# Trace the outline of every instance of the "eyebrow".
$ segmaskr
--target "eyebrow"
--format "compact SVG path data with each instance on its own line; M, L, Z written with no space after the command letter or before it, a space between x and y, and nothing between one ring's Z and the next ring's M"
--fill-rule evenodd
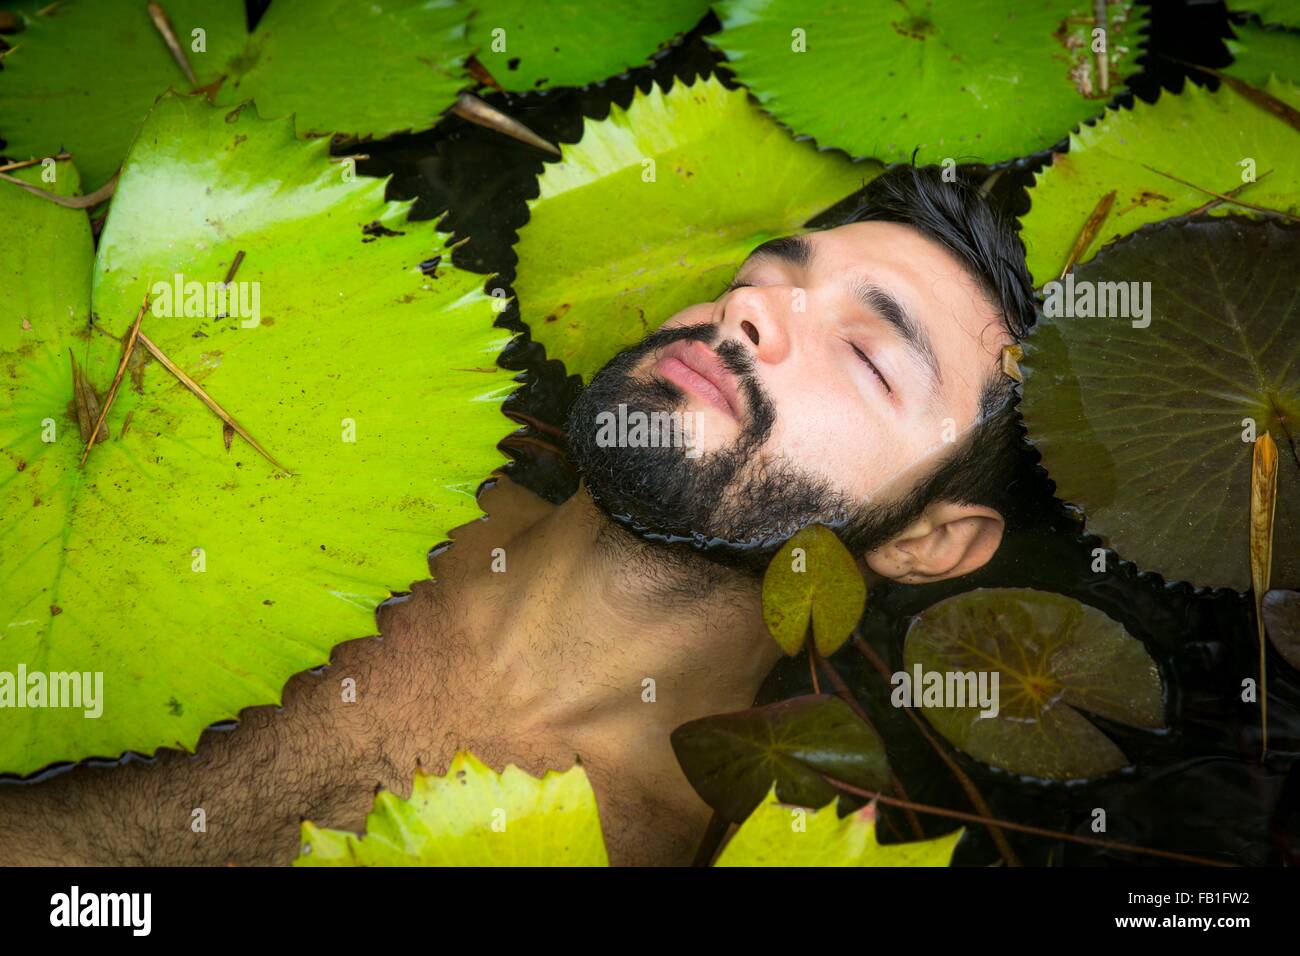
M860 276L853 276L850 281L851 295L862 305L885 321L913 355L931 374L931 392L942 380L942 374L935 350L928 334L903 303L887 289ZM814 250L813 242L805 235L793 235L774 238L759 245L746 258L745 262L757 257L769 257L804 268L812 261Z

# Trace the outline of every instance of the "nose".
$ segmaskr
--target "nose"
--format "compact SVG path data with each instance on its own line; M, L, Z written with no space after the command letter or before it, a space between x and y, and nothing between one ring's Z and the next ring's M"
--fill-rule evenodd
M745 286L733 290L726 296L722 321L723 330L738 333L753 344L756 360L768 363L777 363L784 359L789 349L788 325L792 318L795 289L790 286Z

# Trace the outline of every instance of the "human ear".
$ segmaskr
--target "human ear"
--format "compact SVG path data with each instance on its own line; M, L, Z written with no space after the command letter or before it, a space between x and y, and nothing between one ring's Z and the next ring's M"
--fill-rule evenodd
M1005 520L999 512L986 506L943 501L933 503L909 526L889 542L865 555L865 563L875 573L902 583L919 584L936 582L968 574L984 566L998 550L1005 530Z

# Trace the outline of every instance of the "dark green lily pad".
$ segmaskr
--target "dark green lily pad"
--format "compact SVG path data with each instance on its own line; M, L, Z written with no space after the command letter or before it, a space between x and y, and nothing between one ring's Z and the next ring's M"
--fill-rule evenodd
M1257 86L1265 86L1271 74L1293 82L1300 79L1300 32L1282 29L1266 29L1252 22L1232 25L1236 38L1225 41L1235 61L1223 71Z
M432 126L471 80L462 67L471 50L467 35L468 7L453 0L432 3L421 0L275 0L252 35L247 32L244 4L238 0L165 0L163 4L201 88L225 76L214 98L224 106L254 99L264 119L295 114L298 135L333 133L376 136ZM154 25L143 0L62 0L30 18L0 71L0 134L8 140L7 153L18 158L49 155L64 147L73 153L89 193L97 188L119 167L137 130L156 99L170 88L187 93L191 86Z
M998 673L997 714L981 717L981 706L968 700L966 706L923 706L915 696L912 702L951 744L980 761L1017 773L1048 779L1092 778L1125 766L1128 760L1119 748L1079 712L1083 711L1133 726L1156 729L1163 726L1162 684L1156 666L1140 643L1101 611L1061 595L1029 589L977 589L940 602L913 618L906 637L904 659L907 675L938 673Z
M1231 11L1257 14L1262 22L1269 24L1281 24L1292 27L1300 27L1300 0L1226 0L1226 5Z
M772 115L796 133L812 136L819 145L888 161L906 161L919 146L918 162L965 161L995 162L1048 148L1079 123L1099 114L1135 66L1142 44L1143 9L1128 0L1108 0L1109 94L1100 91L1091 44L1093 4L1087 0L1047 0L1018 4L977 0L928 0L924 3L854 3L843 0L725 0L715 5L724 29L708 39L727 55L731 69Z
M838 793L821 774L867 789L880 791L890 785L889 767L882 740L840 698L828 695L810 695L738 712L711 716L683 724L672 733L672 746L689 782L705 801L731 821L739 824L759 805L774 782L781 802L813 807L825 806Z
M1131 318L1043 318L1025 344L1022 410L1030 441L1038 448L1060 498L1083 509L1090 529L1125 558L1168 579L1209 587L1250 588L1248 521L1252 448L1246 420L1253 421L1256 436L1269 430L1279 447L1278 501L1276 505L1272 583L1280 588L1300 588L1300 461L1295 454L1300 420L1300 309L1293 277L1300 258L1300 229L1232 217L1219 220L1173 221L1148 227L1107 249L1076 273L1074 283L1150 282L1149 327L1135 327Z
M646 62L655 51L668 45L676 36L693 28L709 12L708 0L657 0L653 3L624 0L599 3L548 0L544 5L533 0L477 0L470 23L470 38L476 56L505 90L525 91L540 87L582 86L603 80Z

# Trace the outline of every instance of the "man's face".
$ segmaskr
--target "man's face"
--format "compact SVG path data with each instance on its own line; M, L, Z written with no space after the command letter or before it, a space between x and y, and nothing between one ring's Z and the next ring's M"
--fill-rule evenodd
M785 537L812 520L835 525L863 506L881 506L899 498L938 466L950 445L977 421L981 389L1011 338L974 279L945 248L904 225L869 221L769 242L752 252L736 274L734 286L715 301L690 306L670 318L659 331L612 359L580 396L569 421L570 442L592 497L609 512L653 532L739 541ZM600 411L615 411L620 403L630 412L676 411L693 425L691 447L631 447L596 441Z

